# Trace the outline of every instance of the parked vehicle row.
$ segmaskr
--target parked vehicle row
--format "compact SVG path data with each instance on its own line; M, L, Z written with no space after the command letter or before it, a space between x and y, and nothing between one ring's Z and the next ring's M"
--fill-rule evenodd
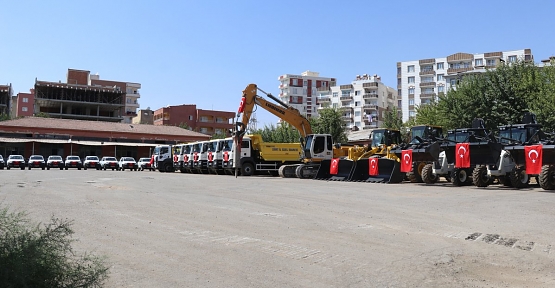
M27 169L30 170L34 168L38 169L47 170L54 169L67 170L70 168L74 168L78 170L85 170L89 169L102 170L115 170L119 171L130 170L134 171L153 170L152 166L150 162L150 158L140 158L137 163L133 157L121 157L118 161L117 157L107 156L100 159L96 156L86 156L82 162L80 156L72 155L66 157L65 160L60 155L51 155L45 160L42 155L31 155L27 160L21 155L9 155L5 162L3 158L0 154L0 170L5 168L9 170L13 168L23 170Z

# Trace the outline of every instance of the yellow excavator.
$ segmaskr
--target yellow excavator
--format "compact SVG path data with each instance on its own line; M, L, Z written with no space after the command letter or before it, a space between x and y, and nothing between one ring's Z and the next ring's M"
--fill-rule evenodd
M372 143L370 147L334 145L331 134L314 134L308 119L295 109L274 96L258 88L256 84L249 84L243 92L233 135L235 147L240 147L242 140L255 107L261 107L296 128L301 136L301 164L290 164L280 166L278 173L282 178L324 179L340 178L342 180L346 180L374 182L397 182L399 166L397 157L390 152L392 145L400 142L400 131L388 129L375 129L372 133ZM369 157L374 157L380 171L378 175L369 175ZM240 149L234 149L233 166L236 170L236 176L240 168ZM335 174L329 172L333 158L338 162L338 168ZM272 103L257 94L259 91L277 103Z
M290 106L271 94L263 91L254 84L249 84L244 90L238 112L238 116L233 133L235 146L239 147L246 132L247 126L255 108L255 105L262 108L295 127L299 132L301 136L301 157L302 164L282 165L279 170L279 176L286 178L303 178L312 179L316 174L322 160L348 156L349 149L345 147L334 146L332 136L328 134L313 134L309 120L296 109ZM240 149L234 149L233 165L236 169L236 176L240 167ZM257 94L259 91L276 102L277 104L268 101Z

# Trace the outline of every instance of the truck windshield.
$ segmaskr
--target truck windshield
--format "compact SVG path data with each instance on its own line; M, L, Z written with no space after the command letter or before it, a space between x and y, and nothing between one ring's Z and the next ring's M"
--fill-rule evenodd
M174 146L173 149L173 154L175 155L179 155L181 151L181 146Z
M233 144L233 140L224 140L222 144L222 151L231 151Z
M190 154L191 148L191 146L189 145L185 145L187 146L184 146L182 150L182 154Z

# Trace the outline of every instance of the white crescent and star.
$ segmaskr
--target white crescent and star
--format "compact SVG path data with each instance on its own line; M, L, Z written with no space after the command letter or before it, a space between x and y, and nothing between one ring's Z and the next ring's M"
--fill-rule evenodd
M370 163L373 169L374 168L375 168L376 163L376 159L371 159Z
M532 161L532 163L536 163L535 162L539 156L539 154L535 149L531 149L528 154L529 159L533 160ZM535 159L532 159L531 154L535 154L536 155Z
M402 157L404 158L406 163L408 164L411 159L410 155L408 154L406 154ZM408 156L408 160L406 159Z
M465 147L464 146L460 146L458 150L458 152L460 156L460 158L463 158L467 151ZM460 153L461 149L463 149L463 153L462 154Z

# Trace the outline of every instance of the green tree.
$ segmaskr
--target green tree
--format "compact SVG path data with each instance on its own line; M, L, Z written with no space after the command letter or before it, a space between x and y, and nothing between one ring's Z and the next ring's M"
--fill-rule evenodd
M319 111L319 116L312 121L311 124L313 133L318 134L331 134L334 143L347 143L346 128L345 122L342 117L342 113L338 110L334 108L325 108Z
M50 118L50 115L44 112L41 112L37 113L33 116L37 117L46 118Z
M2 287L101 287L107 277L108 269L103 259L88 254L77 256L70 245L75 241L70 238L73 233L71 221L52 218L50 223L42 225L32 224L26 214L21 212L17 213L9 211L8 208L0 208L0 282Z
M181 122L178 126L178 127L189 130L192 130L190 126L185 122Z
M401 130L403 126L403 123L402 118L397 108L395 106L393 109L389 109L385 111L384 120L382 126L382 128Z
M11 119L9 115L4 113L0 114L0 121L4 121L9 120Z

